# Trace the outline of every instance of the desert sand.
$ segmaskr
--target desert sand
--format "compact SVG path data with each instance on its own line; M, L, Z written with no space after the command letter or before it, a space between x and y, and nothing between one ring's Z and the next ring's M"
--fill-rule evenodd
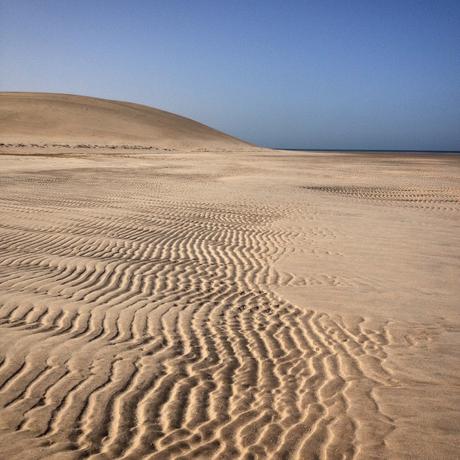
M315 153L279 151L257 148L184 118L140 106L71 96L9 93L0 95L0 459L214 459L456 459L460 449L460 156Z
M114 150L120 151L145 150L149 151L173 149L245 148L249 144L190 119L167 112L138 104L73 95L45 93L28 93L0 92L0 130L2 147L26 147L38 151L52 152L58 149L96 149L100 152Z

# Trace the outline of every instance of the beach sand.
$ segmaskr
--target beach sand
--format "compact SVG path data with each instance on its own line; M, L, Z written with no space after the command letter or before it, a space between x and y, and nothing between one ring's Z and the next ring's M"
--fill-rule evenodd
M307 153L255 149L194 151L176 148L148 152L127 148L110 154L94 148L15 146L0 148L0 459L254 459L456 459L460 450L460 157L443 156Z

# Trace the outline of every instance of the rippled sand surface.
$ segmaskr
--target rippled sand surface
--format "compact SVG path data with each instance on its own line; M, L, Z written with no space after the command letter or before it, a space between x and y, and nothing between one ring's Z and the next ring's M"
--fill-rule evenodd
M255 150L251 152L208 152L132 153L127 149L121 154L78 152L53 155L0 155L0 459L311 459L392 458L455 459L460 451L460 159L456 157L308 154Z

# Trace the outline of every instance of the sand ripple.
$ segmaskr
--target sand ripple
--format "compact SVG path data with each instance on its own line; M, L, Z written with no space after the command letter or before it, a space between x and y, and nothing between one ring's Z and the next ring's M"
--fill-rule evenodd
M40 458L140 459L237 458L383 458L386 440L396 422L380 408L375 389L399 384L383 365L390 337L385 326L371 330L361 320L350 326L341 317L299 307L276 295L274 288L292 283L291 275L276 270L275 262L292 250L300 233L278 223L299 211L292 207L229 197L217 203L201 175L176 183L171 175L140 169L82 169L5 174L0 201L3 219L0 228L0 330L2 335L0 377L1 458ZM325 190L329 192L365 195L375 199L416 199L426 203L426 196L413 198L410 191ZM326 228L317 237L328 235Z

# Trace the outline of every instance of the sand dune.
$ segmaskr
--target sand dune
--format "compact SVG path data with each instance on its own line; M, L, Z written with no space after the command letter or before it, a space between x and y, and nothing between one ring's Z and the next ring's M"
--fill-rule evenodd
M138 104L72 95L44 93L4 93L0 94L0 124L1 142L15 148L19 144L28 147L28 152L32 148L70 148L103 148L136 149L157 148L163 149L192 148L247 148L249 144L189 119L167 112Z
M459 158L308 154L254 150L250 152L134 153L99 155L96 149L89 155L66 155L59 157L0 155L0 458L10 459L318 459L440 459L455 459L460 449L460 317L458 309L460 261L460 163Z

